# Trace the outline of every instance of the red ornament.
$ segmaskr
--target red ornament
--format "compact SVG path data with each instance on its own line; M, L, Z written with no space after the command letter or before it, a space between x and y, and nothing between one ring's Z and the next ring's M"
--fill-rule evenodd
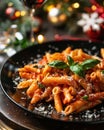
M11 15L14 14L15 10L13 7L8 7L5 12L7 15Z
M91 27L86 33L87 35L90 39L97 40L104 40L104 23L103 25L102 23L101 28L99 31L95 30L94 31Z
M19 18L20 16L18 17L17 15L16 17L16 12L17 10L13 7L8 7L5 12L8 17L12 20L15 20Z

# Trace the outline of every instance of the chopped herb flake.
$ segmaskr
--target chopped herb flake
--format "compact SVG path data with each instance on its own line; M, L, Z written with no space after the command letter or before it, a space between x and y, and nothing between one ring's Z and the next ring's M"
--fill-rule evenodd
M84 95L82 98L82 99L87 100L88 100L88 95Z

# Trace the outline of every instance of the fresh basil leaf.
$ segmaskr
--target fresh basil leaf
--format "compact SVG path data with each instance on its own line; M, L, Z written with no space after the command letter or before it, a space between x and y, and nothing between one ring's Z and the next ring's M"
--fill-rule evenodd
M84 72L82 66L79 64L75 64L71 66L70 65L70 70L76 74L82 77L84 77Z
M67 58L68 64L65 63L65 62L58 60L53 61L47 65L51 66L49 67L54 67L60 69L70 68L71 71L76 74L82 77L84 77L85 73L85 70L91 69L92 68L100 62L99 60L95 59L90 59L86 60L80 64L78 62L74 62L74 61L69 55Z
M48 64L50 67L60 68L58 69L63 69L68 68L68 65L64 62L57 60L53 61Z
M74 64L74 60L69 56L67 57L68 63L70 66Z
M96 59L87 59L89 60L85 60L81 65L83 69L83 70L87 70L92 68L99 63L100 63L100 61Z

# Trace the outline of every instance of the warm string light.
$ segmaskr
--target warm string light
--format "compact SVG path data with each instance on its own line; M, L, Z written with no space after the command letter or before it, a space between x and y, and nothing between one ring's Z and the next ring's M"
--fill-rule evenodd
M92 5L91 9L94 11L98 8L94 5Z
M37 41L40 45L41 44L45 41L45 39L44 35L40 34L37 36Z
M48 6L46 10L48 10L46 11L52 15L54 15L58 12L57 11L56 9L60 9L62 5L60 4L56 5L52 4ZM80 3L76 2L74 3L67 8L68 11L71 12L75 9L81 8L80 7ZM55 21L57 20L52 20ZM94 7L93 6L93 8L94 8Z
M72 7L76 9L80 7L80 4L77 2L76 2L72 4Z
M9 1L8 6L6 10L6 14L9 16L10 14L11 19L15 19L18 18L23 17L28 13L24 10L20 11L21 10L17 10L12 6L14 5L11 1L10 3Z
M35 38L33 37L31 37L31 42L34 43L35 42Z

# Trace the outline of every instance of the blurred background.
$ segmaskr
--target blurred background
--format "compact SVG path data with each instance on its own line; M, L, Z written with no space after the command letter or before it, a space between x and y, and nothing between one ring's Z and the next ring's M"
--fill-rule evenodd
M55 40L70 39L87 39L99 41L104 41L104 0L48 0L46 3L36 10L34 17L30 18L30 10L26 7L18 0L0 0L0 48L0 52L7 51L8 48L12 48L13 54L16 51L20 50L34 44L42 44L47 41ZM31 29L33 32L33 37L31 37Z

